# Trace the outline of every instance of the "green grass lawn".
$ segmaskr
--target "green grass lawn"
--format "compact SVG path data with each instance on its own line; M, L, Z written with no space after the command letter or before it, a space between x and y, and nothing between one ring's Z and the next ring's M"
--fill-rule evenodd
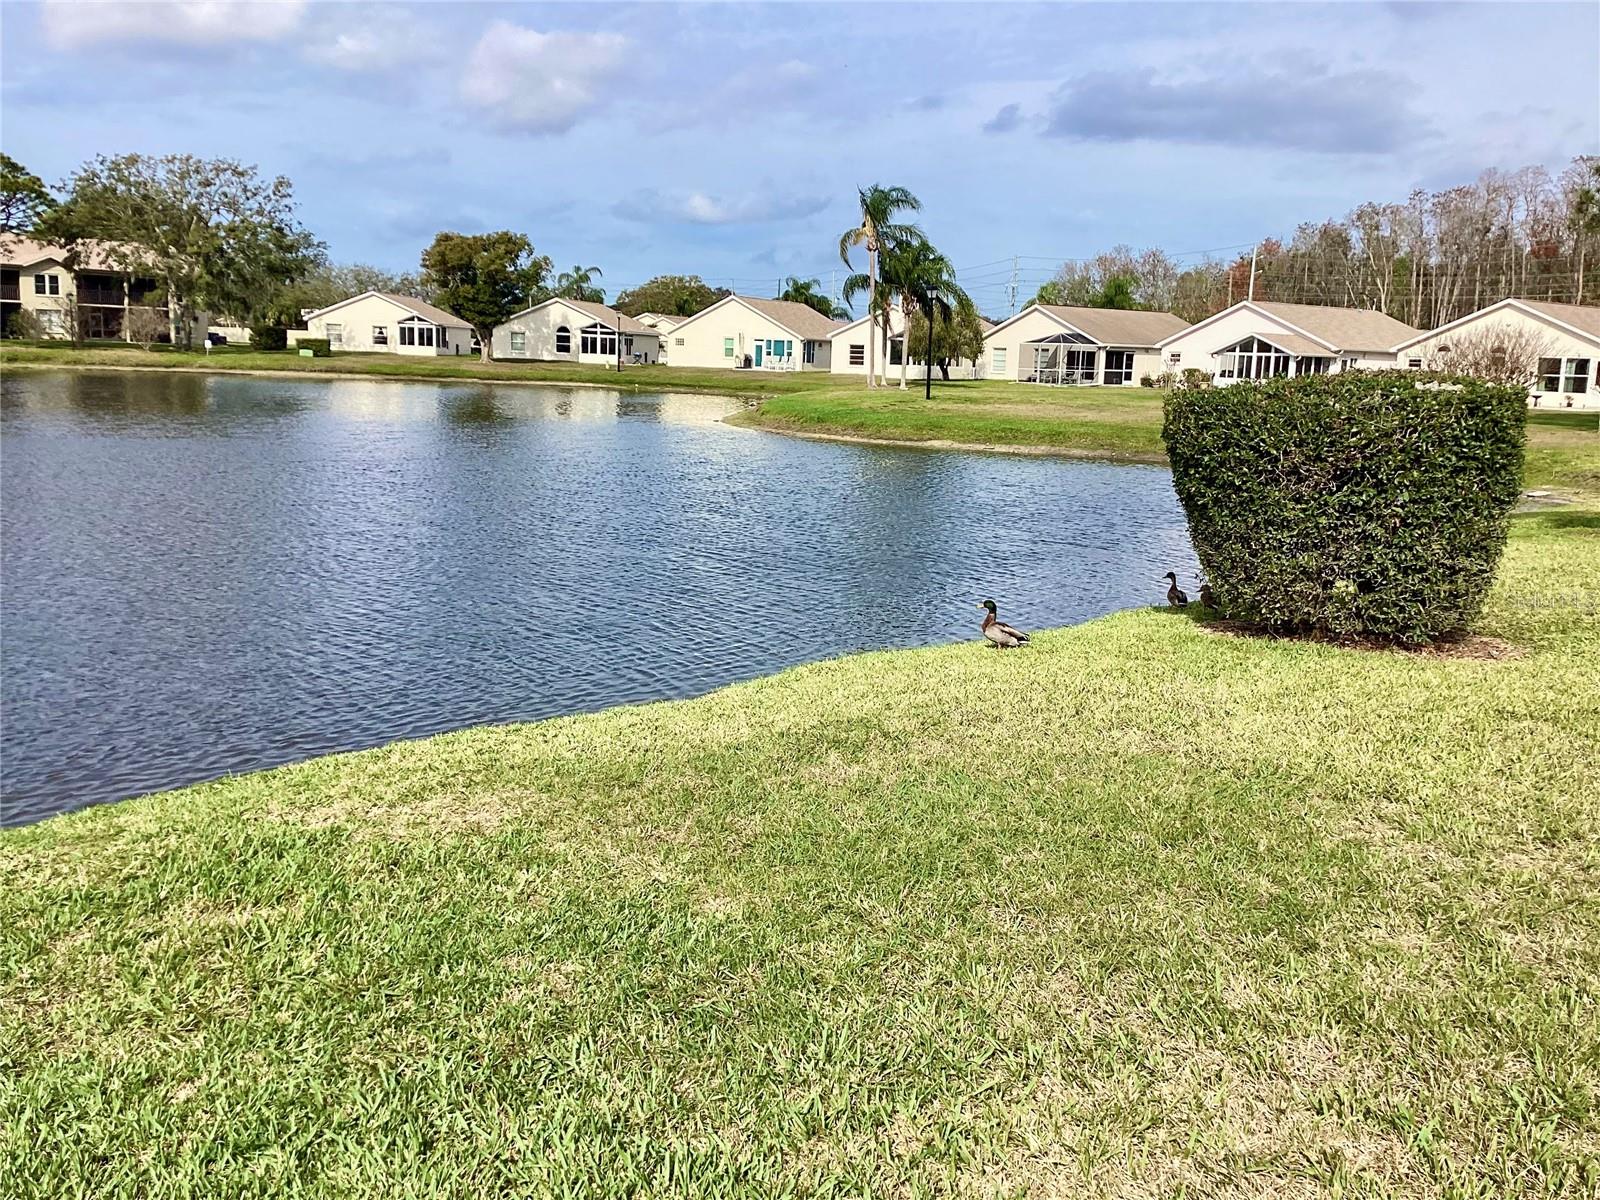
M1165 462L1161 438L1162 392L1141 388L1055 388L1001 381L936 381L931 401L924 401L921 387L867 389L864 380L815 373L680 369L662 366L626 367L621 373L602 367L561 363L484 363L470 358L415 359L389 355L342 354L327 358L303 358L288 352L264 353L228 346L206 353L113 346L79 349L49 343L0 345L0 367L90 366L356 374L406 379L486 379L505 382L596 384L633 391L689 391L736 395L760 404L731 419L737 424L783 432L916 443L1084 454L1115 460ZM1593 415L1540 411L1530 413L1527 486L1552 488L1576 499L1600 501L1600 420Z
M1600 513L1571 509L1520 516L1483 628L1516 651L1498 660L1448 659L1228 637L1184 615L1144 609L1053 632L1012 654L968 644L823 662L693 700L402 743L83 812L0 835L0 1189L15 1196L1130 1196L1593 1197L1600 1176Z
M602 366L547 362L482 362L476 357L415 358L381 354L339 354L322 358L305 358L293 352L257 352L244 347L219 347L210 352L111 346L78 349L50 344L0 345L0 367L124 367L226 371L287 371L317 374L355 374L407 379L485 379L502 382L597 384L632 391L686 391L734 394L753 398L814 386L818 376L784 372L678 369L658 365L625 367L621 372Z

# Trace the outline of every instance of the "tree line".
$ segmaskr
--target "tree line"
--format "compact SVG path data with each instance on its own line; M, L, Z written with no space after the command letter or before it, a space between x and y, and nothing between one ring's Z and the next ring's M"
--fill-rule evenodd
M1486 170L1475 182L1435 192L1416 190L1402 203L1362 203L1341 218L1302 223L1287 242L1270 237L1231 260L1209 260L1184 268L1159 247L1138 252L1122 244L1082 262L1067 262L1036 296L1038 302L1170 311L1195 323L1249 296L1254 273L1254 298L1378 310L1419 328L1435 328L1509 296L1585 305L1600 302L1600 156L1580 156L1556 176L1538 165L1511 171Z

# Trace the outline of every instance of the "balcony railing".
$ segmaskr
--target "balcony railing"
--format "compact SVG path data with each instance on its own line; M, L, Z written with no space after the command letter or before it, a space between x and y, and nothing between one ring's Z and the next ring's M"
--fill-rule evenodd
M20 285L17 281L0 283L0 300L7 301L20 301Z
M100 287L80 282L76 293L79 304L124 306L125 294L121 287Z

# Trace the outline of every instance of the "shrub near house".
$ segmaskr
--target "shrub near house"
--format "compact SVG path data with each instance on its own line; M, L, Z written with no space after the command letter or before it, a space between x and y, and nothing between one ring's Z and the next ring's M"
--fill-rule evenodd
M1471 625L1492 580L1520 488L1526 414L1523 388L1390 370L1245 382L1218 389L1179 387L1167 399L1163 436L1198 556L1228 615L1284 632L1342 636L1365 635L1416 644Z

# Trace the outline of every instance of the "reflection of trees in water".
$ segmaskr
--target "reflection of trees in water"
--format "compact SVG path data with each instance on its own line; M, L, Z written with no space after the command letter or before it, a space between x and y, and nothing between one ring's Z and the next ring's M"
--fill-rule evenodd
M62 372L49 387L29 389L24 406L42 411L65 411L91 424L116 423L139 427L152 418L182 419L201 431L226 432L238 424L297 414L310 405L301 388L264 387L262 380L245 377L210 376L181 371L115 372Z
M442 407L446 418L453 423L468 426L487 426L511 423L515 418L502 409L492 388L483 388L454 389L444 394Z
M91 418L145 415L192 416L204 415L209 411L208 380L202 375L146 372L122 372L101 374L73 372L67 376L61 394L66 405L82 415Z

